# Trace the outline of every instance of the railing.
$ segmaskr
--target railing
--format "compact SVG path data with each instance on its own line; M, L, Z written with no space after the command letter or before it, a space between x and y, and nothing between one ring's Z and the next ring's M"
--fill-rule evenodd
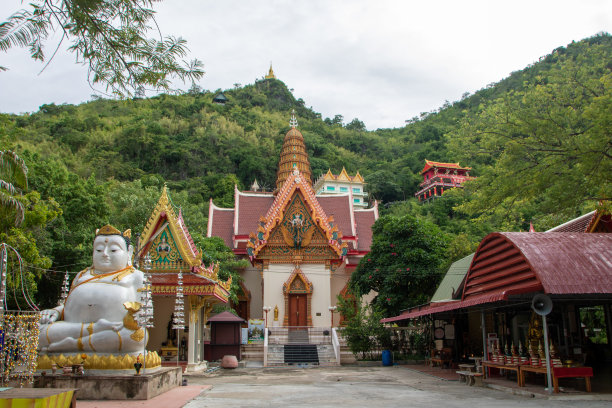
M269 330L265 329L267 330L264 330L265 335L264 336L263 355L263 367L267 367L268 358L268 354L269 334Z
M341 353L339 340L337 330L336 328L332 328L332 342L336 359L338 365L341 365Z
M327 327L311 327L292 326L288 327L267 327L270 337L267 344L303 344L326 345L332 345L332 330Z

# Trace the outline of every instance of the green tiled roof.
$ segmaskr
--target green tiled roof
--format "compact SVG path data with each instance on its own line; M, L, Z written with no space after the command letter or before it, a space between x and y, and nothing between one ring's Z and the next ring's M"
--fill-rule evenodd
M431 302L449 301L454 299L452 298L453 291L457 291L469 269L474 253L473 253L453 263L450 267L431 300Z

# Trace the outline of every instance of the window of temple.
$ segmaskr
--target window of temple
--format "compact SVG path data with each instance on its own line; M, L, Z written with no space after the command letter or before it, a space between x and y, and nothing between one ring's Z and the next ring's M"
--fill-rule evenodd
M335 191L335 187L333 186L327 186L327 190L330 191Z
M348 192L348 188L346 187L340 187L340 191L343 192Z
M355 193L360 193L360 189L358 188L352 188L352 191Z

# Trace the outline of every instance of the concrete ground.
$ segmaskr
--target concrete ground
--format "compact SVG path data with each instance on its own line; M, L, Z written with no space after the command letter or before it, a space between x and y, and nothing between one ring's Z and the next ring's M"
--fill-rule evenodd
M315 407L319 408L358 407L376 408L381 407L465 407L474 408L519 407L572 407L578 404L582 407L612 407L612 396L603 394L546 396L533 394L515 395L510 392L478 387L469 387L456 381L449 381L402 366L384 367L345 367L322 368L241 368L233 370L219 370L210 374L188 376L189 385L213 385L186 404L185 408L208 407Z

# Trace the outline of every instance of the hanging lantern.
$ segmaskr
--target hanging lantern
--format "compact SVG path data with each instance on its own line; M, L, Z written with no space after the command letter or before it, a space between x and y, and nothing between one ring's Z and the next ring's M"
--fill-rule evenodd
M69 274L66 270L64 279L62 284L61 295L59 302L58 301L59 305L64 305L68 296L69 292L70 281L69 280Z
M180 271L177 276L176 298L175 305L174 313L173 324L172 328L176 330L185 330L184 308L183 285L182 274Z
M144 328L150 328L154 327L154 310L151 289L152 286L150 272L152 263L149 254L147 254L144 259L144 267L143 290L141 293L141 308L138 319L140 326Z

